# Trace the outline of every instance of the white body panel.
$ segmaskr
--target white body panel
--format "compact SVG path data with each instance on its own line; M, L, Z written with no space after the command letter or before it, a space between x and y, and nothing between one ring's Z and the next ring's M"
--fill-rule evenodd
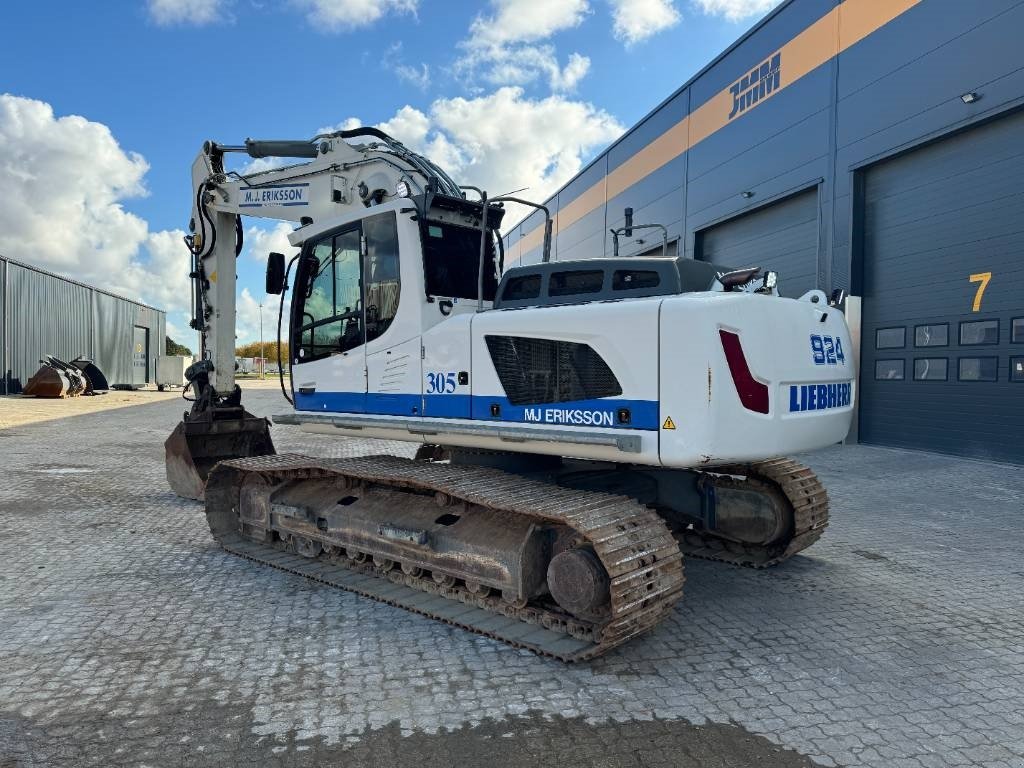
M291 359L296 414L283 420L330 433L683 467L763 459L828 445L846 436L852 415L854 371L850 336L840 313L819 303L744 292L709 292L567 305L477 312L476 302L427 296L421 218L437 214L396 195L400 179L417 195L425 189L423 174L368 145L359 148L331 138L313 161L239 179L218 172L218 151L209 144L193 165L194 221L198 223L196 256L201 268L204 355L215 363L211 384L224 393L234 384L235 224L241 214L289 220L312 219L289 237L298 246L374 215L394 211L397 221L400 285L398 309L386 331L366 344L313 360ZM491 357L487 336L512 336L588 345L616 380L591 399L566 402L559 379L552 402L530 402L531 393L510 400ZM475 213L451 204L441 216L453 227L479 228ZM517 374L524 380L550 375L533 362ZM574 384L564 391L592 391Z
M455 314L422 334L423 357L420 398L405 376L404 410L390 410L382 397L365 412L380 415L370 422L339 419L305 424L308 431L653 465L693 467L769 458L822 447L844 439L852 413L854 372L849 334L841 313L820 303L754 294L717 292L573 305ZM621 395L589 401L518 405L508 402L485 341L488 335L540 338L587 344L608 364L621 386ZM767 390L767 414L745 406L725 353L720 331L736 334L752 381ZM811 336L827 337L840 358L816 365ZM627 436L638 441L627 450L611 441ZM606 445L574 441L574 434L589 440L607 436ZM826 392L821 403L809 401L809 389ZM369 403L388 393L381 388L369 391ZM458 384L458 375L469 372L469 386ZM620 423L621 409L628 409L629 424ZM342 386L342 380L325 379L329 387Z

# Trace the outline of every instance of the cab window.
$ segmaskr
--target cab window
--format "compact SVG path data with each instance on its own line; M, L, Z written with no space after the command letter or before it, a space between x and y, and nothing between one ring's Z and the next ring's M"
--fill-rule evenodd
M297 332L297 355L299 362L306 362L353 349L364 343L361 285L360 233L357 228L323 238L310 249L305 268L305 285Z
M364 266L364 273L366 284L366 338L369 342L381 336L388 330L398 311L400 296L400 267L396 216L394 211L369 217L363 220L363 231L366 242L366 254Z

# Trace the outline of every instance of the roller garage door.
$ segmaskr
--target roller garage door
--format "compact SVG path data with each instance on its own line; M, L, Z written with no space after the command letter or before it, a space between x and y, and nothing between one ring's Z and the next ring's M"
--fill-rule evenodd
M867 169L863 178L864 206L863 299L860 438L863 442L923 449L985 459L1024 463L1024 140L1024 113L1017 113Z
M818 202L817 187L697 233L696 252L698 259L732 267L758 266L776 271L779 275L779 291L784 296L797 297L817 287L818 221Z

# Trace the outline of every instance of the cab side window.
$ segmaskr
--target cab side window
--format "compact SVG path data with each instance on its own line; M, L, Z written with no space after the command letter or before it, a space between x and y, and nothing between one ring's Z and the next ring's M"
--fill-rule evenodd
M361 285L360 232L356 229L324 238L313 246L307 267L306 287L297 336L298 357L300 362L306 362L356 348L364 343Z
M366 242L366 256L364 266L364 273L366 284L366 339L370 341L381 336L388 330L398 311L400 295L400 267L396 216L394 211L369 217L363 220L363 230Z

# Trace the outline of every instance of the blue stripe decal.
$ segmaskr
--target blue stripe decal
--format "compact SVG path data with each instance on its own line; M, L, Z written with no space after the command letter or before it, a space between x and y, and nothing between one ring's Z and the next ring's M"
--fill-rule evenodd
M340 413L366 413L367 393L333 392L321 392L309 394L304 394L296 390L294 394L295 406L296 411L306 411Z
M345 413L465 419L482 421L539 424L547 426L570 426L643 430L656 430L660 427L658 401L622 399L597 399L535 405L512 405L505 396L432 395L324 392L305 394L295 391L295 406L297 411L328 413ZM628 422L620 419L623 410L628 410ZM499 409L499 416L492 415L494 405Z

